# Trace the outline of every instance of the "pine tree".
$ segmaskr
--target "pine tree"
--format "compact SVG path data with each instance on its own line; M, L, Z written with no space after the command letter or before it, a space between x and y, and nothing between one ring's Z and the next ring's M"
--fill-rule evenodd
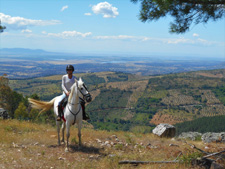
M135 3L135 2L141 1L140 19L142 22L151 21L157 20L168 15L173 16L174 20L170 25L170 32L173 33L184 33L189 30L190 26L193 24L206 23L210 20L216 21L221 18L225 16L225 0L130 0Z

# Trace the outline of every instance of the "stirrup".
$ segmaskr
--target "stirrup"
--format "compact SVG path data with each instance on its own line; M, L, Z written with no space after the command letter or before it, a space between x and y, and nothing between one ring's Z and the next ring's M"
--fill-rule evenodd
M87 120L85 121L90 120L90 117L88 115L84 115L86 116L83 116L83 120Z

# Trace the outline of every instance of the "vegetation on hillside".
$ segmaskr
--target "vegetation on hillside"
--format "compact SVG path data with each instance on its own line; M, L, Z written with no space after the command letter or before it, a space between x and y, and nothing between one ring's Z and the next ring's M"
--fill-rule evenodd
M217 86L217 87L212 89L212 93L213 91L215 95L225 106L225 85L221 86Z
M222 115L225 115L225 108L224 103L225 99L225 89L224 85L225 79L225 69L219 70L203 71L155 76L141 76L117 72L86 73L77 75L77 77L82 77L93 97L93 101L86 106L86 111L91 117L90 123L97 129L116 130L132 131L145 133L151 131L152 127L160 123L165 123L174 124L189 121L203 117L210 117ZM53 76L23 80L10 80L10 86L19 100L15 106L12 112L16 110L23 98L31 97L29 95L37 94L41 100L50 100L54 97L61 94L61 75ZM24 104L30 112L28 105L24 100ZM47 116L51 117L47 112L43 119L46 119ZM38 119L42 117L41 115Z
M205 117L199 118L195 120L191 121L187 121L182 123L177 123L175 126L177 130L176 131L177 136L183 132L190 132L188 131L204 133L209 132L224 132L225 130L225 116L216 116L214 117Z
M13 118L21 120L27 120L40 123L40 122L44 123L55 124L54 119L54 115L52 110L42 113L42 115L38 117L39 111L31 108L28 102L28 97L33 98L38 100L40 99L38 95L37 94L33 94L25 96L22 95L22 94L12 90L9 86L7 77L5 76L0 76L0 107L3 108L8 111L10 118Z

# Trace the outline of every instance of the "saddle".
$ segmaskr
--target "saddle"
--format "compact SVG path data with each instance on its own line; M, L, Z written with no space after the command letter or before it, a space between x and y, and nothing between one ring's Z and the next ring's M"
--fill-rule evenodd
M68 102L68 97L66 97L61 101L60 106L61 104L60 109L60 110L62 114L62 117L64 117L64 111L63 111L66 106ZM85 113L85 101L81 98L80 97L80 102L82 110L83 110L83 113Z

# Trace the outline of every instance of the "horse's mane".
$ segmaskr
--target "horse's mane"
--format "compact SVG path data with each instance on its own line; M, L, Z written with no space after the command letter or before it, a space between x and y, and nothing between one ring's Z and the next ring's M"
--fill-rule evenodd
M75 82L71 87L71 92L69 96L68 101L71 102L72 97L75 91L75 86L77 85L78 88L79 84L80 82L81 84L82 80L80 77L79 80L76 80L75 78Z
M78 81L76 79L75 82L71 87L71 92L69 96L68 101L71 102L72 97L75 91L75 87L78 83Z

